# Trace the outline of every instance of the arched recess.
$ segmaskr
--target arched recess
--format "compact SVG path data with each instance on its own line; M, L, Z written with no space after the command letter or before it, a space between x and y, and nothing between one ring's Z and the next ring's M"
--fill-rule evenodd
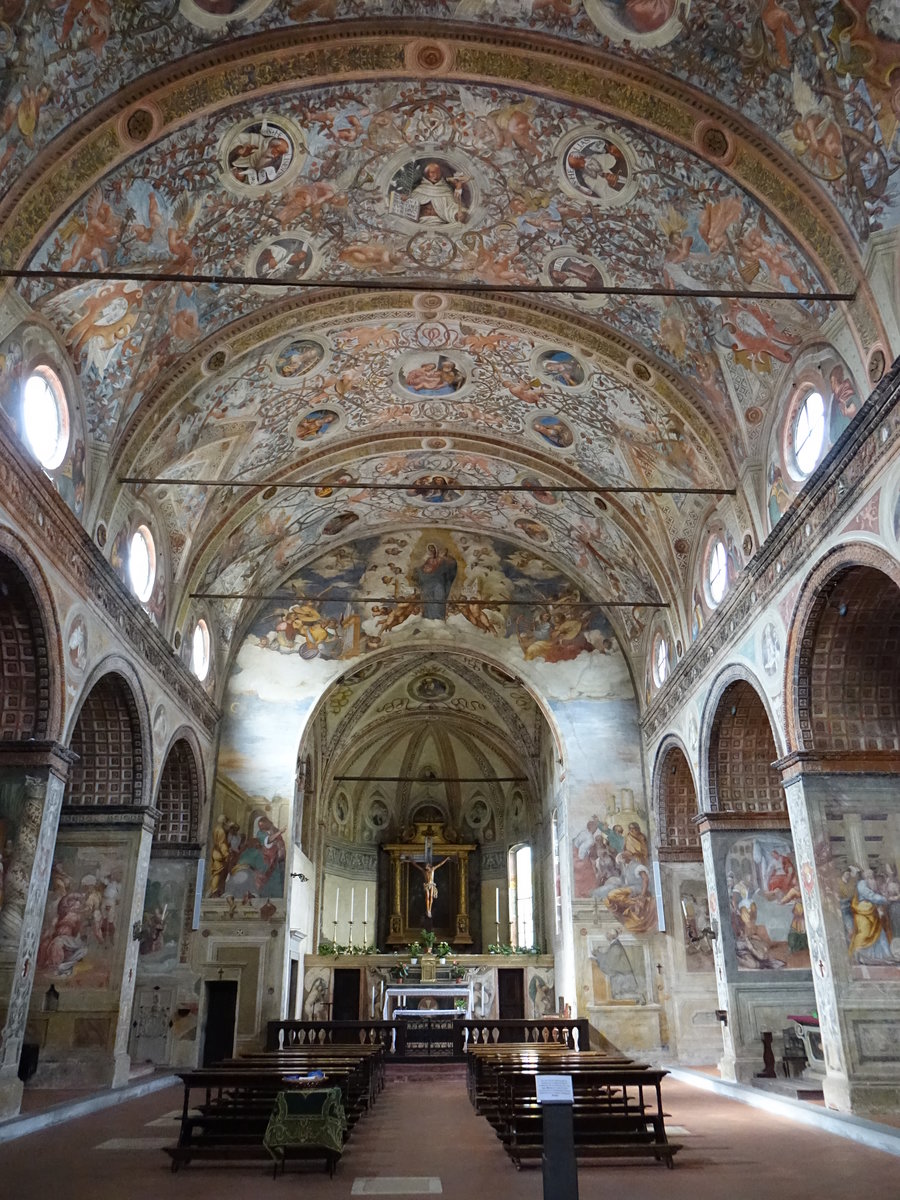
M789 635L786 668L786 708L789 744L796 750L839 753L900 754L900 570L896 561L874 546L855 544L838 547L826 556L809 576L801 593Z
M40 740L59 737L62 687L61 649L58 622L49 588L40 570L25 549L9 531L0 528L0 662L2 669L0 680L0 741Z
M653 786L654 807L656 815L659 856L662 861L702 861L702 855L699 835L693 819L699 812L695 780L687 755L682 744L676 738L670 738L661 746L657 757Z
M154 806L160 812L155 833L154 846L172 846L197 844L199 833L199 819L203 805L204 787L199 754L190 730L180 729L173 739L161 773Z
M780 773L771 765L780 757L770 714L759 690L742 671L732 668L722 674L709 700L704 720L701 763L705 766L704 806L711 812L766 812L784 815L786 811Z
M147 720L142 721L135 694L135 682L126 677L132 673L125 663L108 661L98 668L91 683L85 687L85 695L73 725L70 748L79 757L70 770L64 801L66 807L144 807L149 799L150 758L145 733Z

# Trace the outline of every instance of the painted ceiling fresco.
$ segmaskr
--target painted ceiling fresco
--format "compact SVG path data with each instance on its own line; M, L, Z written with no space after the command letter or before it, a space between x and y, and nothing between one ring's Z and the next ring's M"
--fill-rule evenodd
M59 132L142 73L167 66L180 57L246 35L298 26L314 34L327 22L427 18L437 32L451 36L456 22L504 30L538 33L648 66L715 95L778 142L832 194L861 239L895 218L898 114L900 110L896 9L891 0L834 0L758 4L747 0L454 0L443 5L421 0L150 0L111 4L104 0L8 0L0 7L2 48L12 64L0 133L0 166L18 170Z
M771 288L795 293L825 286L815 266L769 211L696 154L582 108L510 89L425 83L320 88L281 94L271 109L250 101L194 121L136 154L100 181L63 217L30 260L30 267L60 270L138 270L354 281L396 277L503 285L604 283L634 286ZM161 372L199 341L272 299L266 288L112 281L26 285L25 296L60 330L91 394L91 434L112 443ZM726 372L766 376L830 315L825 303L647 298L575 298L555 302L588 313L689 377L725 431L735 430ZM305 366L297 359L281 364L284 375L299 377Z

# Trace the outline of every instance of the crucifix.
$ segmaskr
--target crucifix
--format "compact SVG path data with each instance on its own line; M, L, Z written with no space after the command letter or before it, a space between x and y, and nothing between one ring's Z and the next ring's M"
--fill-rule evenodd
M427 918L431 920L433 903L439 893L434 880L435 872L449 861L448 855L438 863L433 863L433 837L429 828L424 840L424 858L422 862L411 856L404 856L405 860L423 874L424 880L423 885Z

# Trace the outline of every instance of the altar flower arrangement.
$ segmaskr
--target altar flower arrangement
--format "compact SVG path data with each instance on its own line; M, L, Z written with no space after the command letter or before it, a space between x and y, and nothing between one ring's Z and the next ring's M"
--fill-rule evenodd
M450 963L451 977L455 983L459 983L464 979L465 973L465 969L455 960Z
M406 963L398 962L390 968L390 975L393 980L399 981L409 977L410 972L409 967Z
M436 936L434 932L423 929L420 934L421 942L426 947L426 953L431 954L434 952L434 947L436 939Z
M443 940L438 943L435 952L441 960L444 960L450 953L451 948L448 942Z

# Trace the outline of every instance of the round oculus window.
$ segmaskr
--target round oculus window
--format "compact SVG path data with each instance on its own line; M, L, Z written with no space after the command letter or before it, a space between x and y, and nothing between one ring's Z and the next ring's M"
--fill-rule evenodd
M144 604L152 594L156 573L156 557L154 541L151 532L145 525L141 525L134 533L130 542L128 563L128 574L132 589L139 600Z
M668 645L664 636L658 632L654 642L652 669L654 681L658 687L663 685L668 676L670 667Z
M794 458L799 471L804 478L812 473L821 456L825 441L825 406L823 398L819 392L813 391L806 396L797 413L792 432L792 446Z
M22 413L25 437L38 462L47 470L53 470L61 464L65 456L69 440L69 415L63 387L56 373L47 367L39 367L28 376L23 391Z
M191 669L199 681L203 682L208 675L210 664L210 636L208 627L205 621L200 619L195 626L192 638L191 655Z
M709 598L713 606L717 606L723 598L727 590L728 582L728 567L725 546L721 539L716 539L710 548L707 567L707 583Z

